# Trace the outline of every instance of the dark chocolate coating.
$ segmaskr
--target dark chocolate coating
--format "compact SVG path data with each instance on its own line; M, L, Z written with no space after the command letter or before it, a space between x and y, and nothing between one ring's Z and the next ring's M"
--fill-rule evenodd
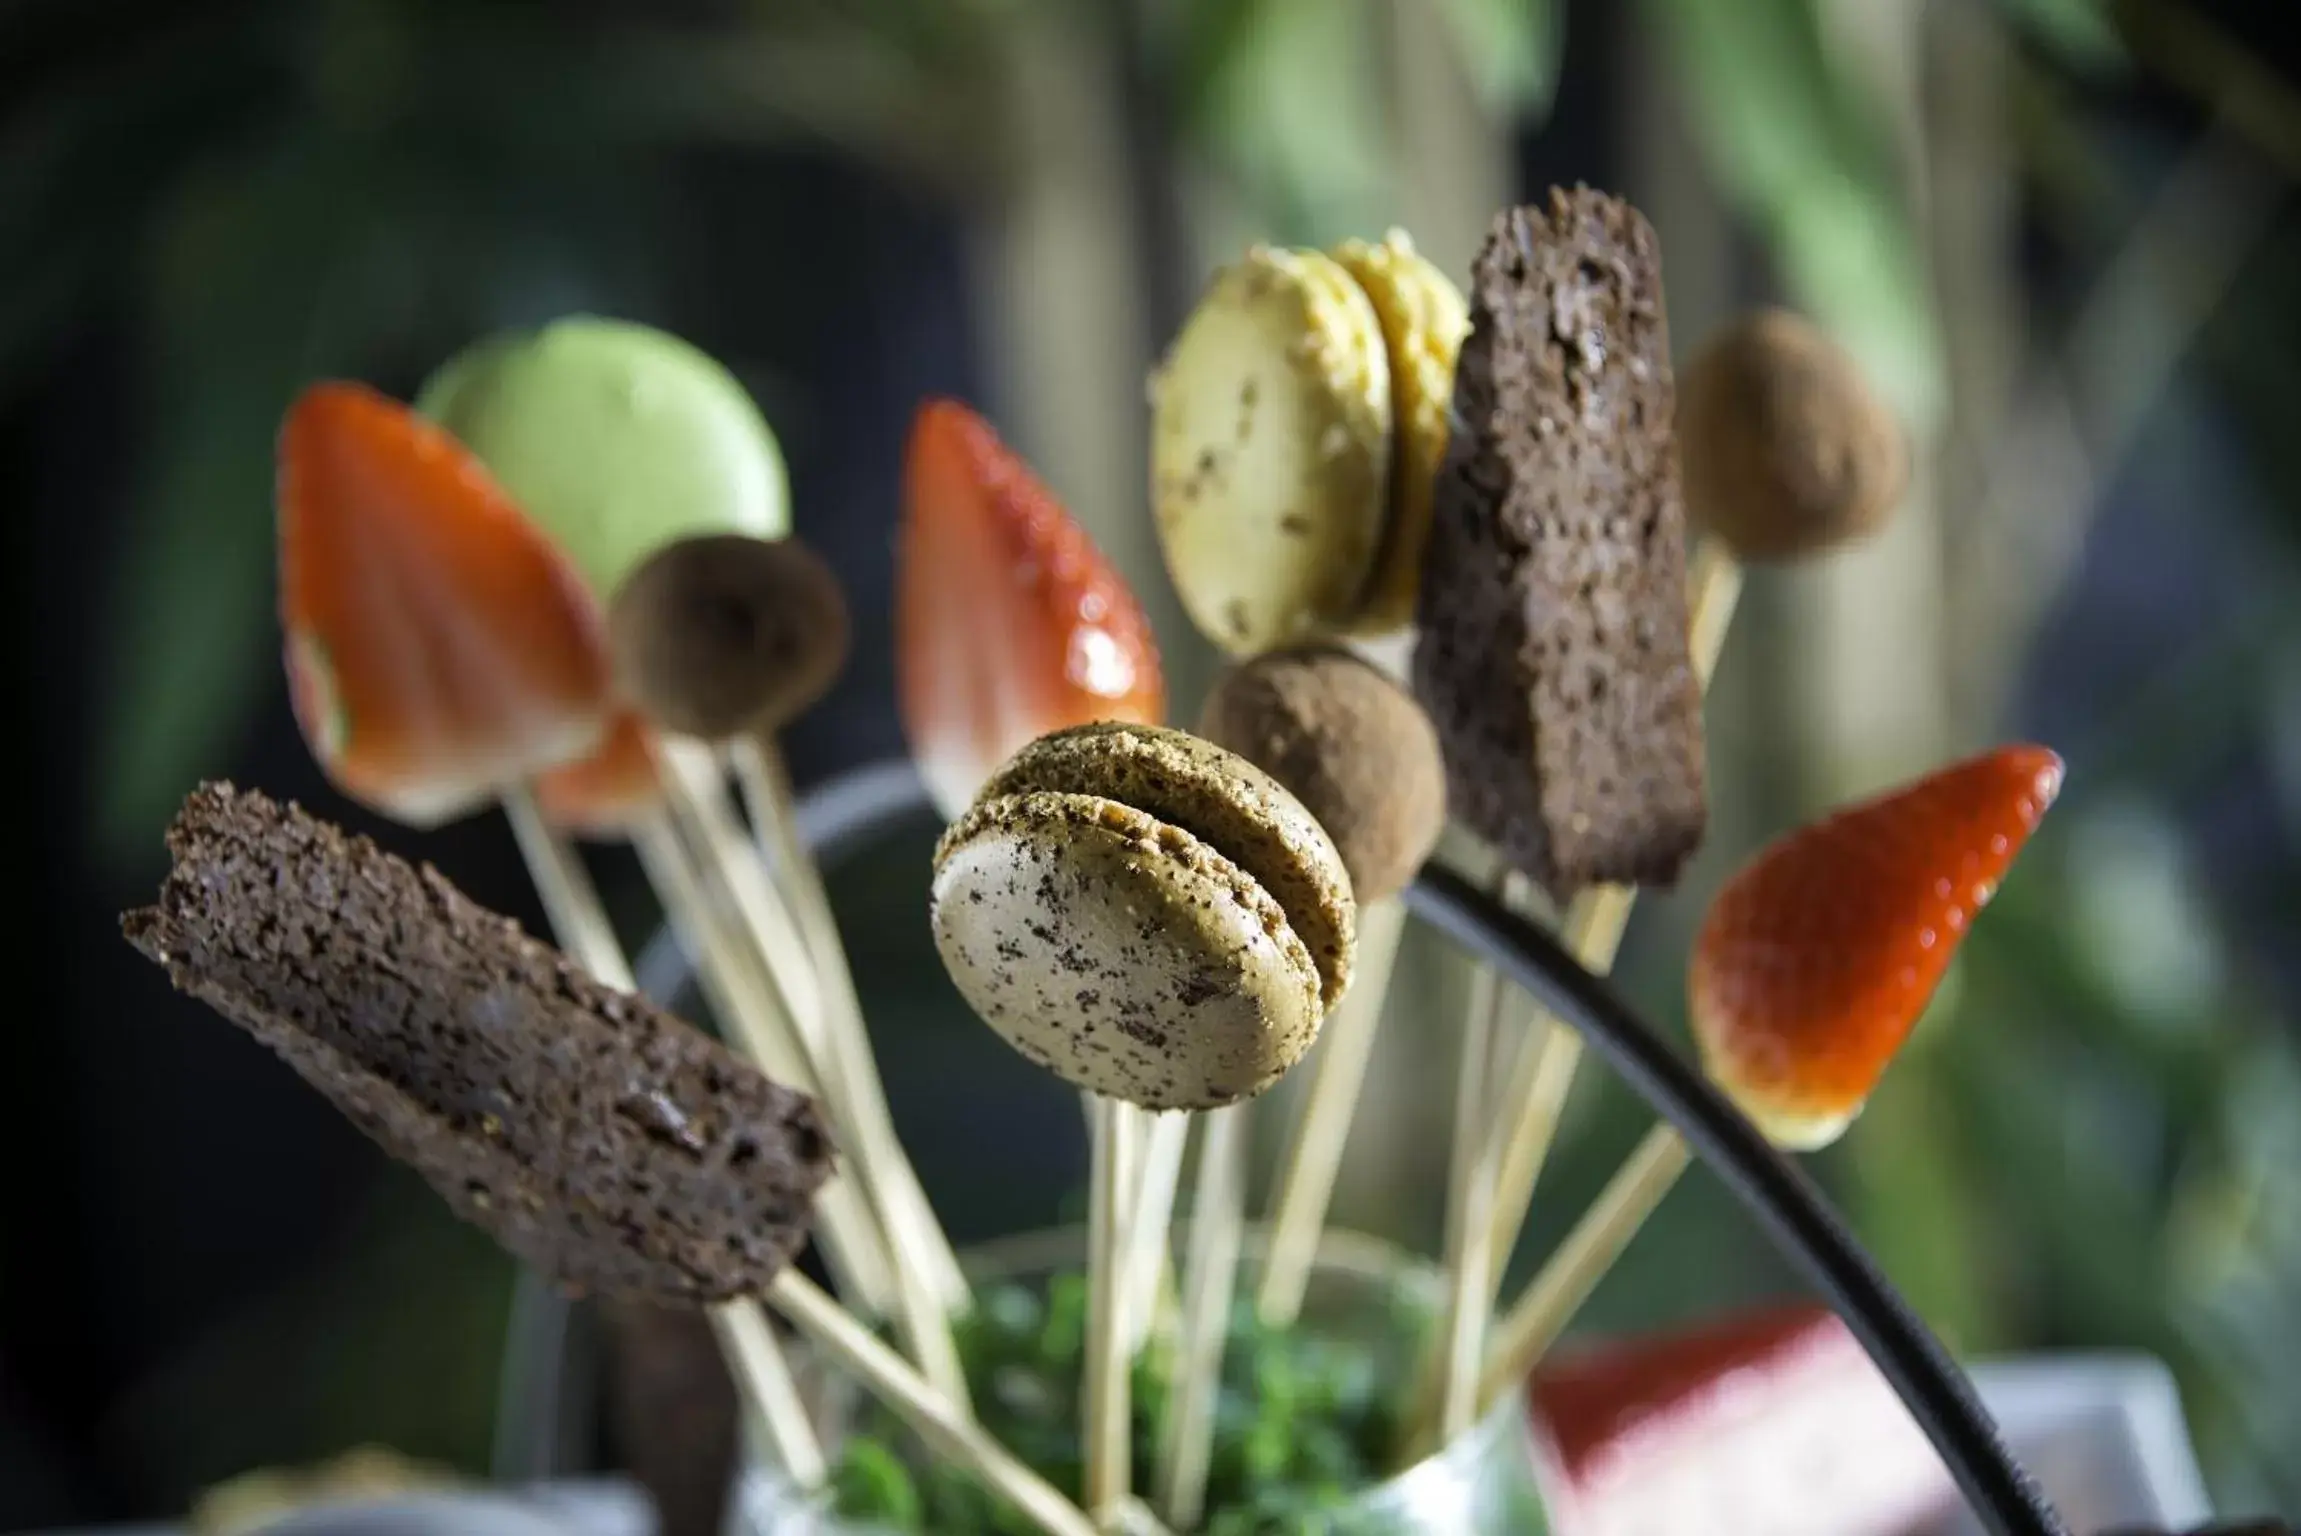
M1701 692L1689 652L1684 519L1673 430L1672 380L1658 247L1650 225L1625 202L1581 188L1499 215L1473 267L1472 327L1457 364L1452 441L1439 481L1419 606L1413 682L1440 735L1452 813L1562 902L1594 881L1671 885L1700 842L1707 819Z
M671 732L716 741L755 731L776 732L821 699L834 684L849 654L852 627L841 584L823 559L794 538L767 540L732 533L680 539L658 551L626 578L611 603L608 619L609 647L619 685L656 723Z
M540 1271L568 1286L686 1306L761 1291L799 1249L833 1153L812 1100L774 1083L701 1032L603 984L505 918L476 906L431 867L418 869L289 805L210 784L189 796L167 836L175 863L155 906L125 915L123 932L175 982L271 1047L372 1139L423 1175L453 1208Z

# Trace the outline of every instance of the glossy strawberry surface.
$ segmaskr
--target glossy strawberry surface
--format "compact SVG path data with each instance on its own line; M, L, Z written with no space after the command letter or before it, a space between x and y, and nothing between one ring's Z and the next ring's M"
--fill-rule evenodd
M331 780L353 798L411 825L431 825L477 807L499 786L582 756L598 741L608 719L610 682L601 615L572 566L456 441L397 402L357 383L327 382L310 387L292 404L279 434L277 499L281 621L294 709L304 736Z
M1967 931L2054 799L2063 777L2060 757L2041 746L2009 746L1957 763L1902 789L1796 830L1760 852L1717 895L1698 934L1688 977L1693 1032L1712 1078L1779 1144L1804 1150L1828 1143L1850 1122L1921 1014Z
M979 415L953 400L925 403L915 418L906 456L896 621L898 699L911 751L945 816L956 816L992 771L1028 742L1055 729L1104 719L1157 724L1165 712L1164 687L1154 636L1131 589L1040 480Z

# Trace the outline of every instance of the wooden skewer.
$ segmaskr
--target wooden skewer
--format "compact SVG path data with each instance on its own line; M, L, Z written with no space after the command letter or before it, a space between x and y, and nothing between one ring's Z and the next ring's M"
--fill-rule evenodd
M1097 1522L1108 1523L1131 1492L1131 1356L1125 1346L1123 1309L1128 1235L1125 1207L1132 1189L1131 1148L1135 1132L1136 1107L1119 1100L1095 1097L1091 1126L1088 1237L1088 1303L1082 1380L1085 1504Z
M964 1313L972 1303L969 1285L896 1134L849 965L819 867L797 837L790 780L779 750L763 736L735 742L727 751L748 804L755 830L772 867L782 872L802 939L829 1010L829 1044L852 1091L892 1200L902 1208L901 1260L916 1267L946 1313Z
M728 921L712 902L692 856L666 817L651 811L631 828L633 846L673 929L696 960L698 984L737 1050L792 1086L820 1096L820 1085L798 1042L796 1028L780 1013L779 998L760 973L758 955L736 938ZM870 1311L882 1315L893 1304L892 1258L854 1180L841 1173L817 1197L817 1231L835 1282Z
M637 990L629 964L575 848L548 827L526 789L513 786L500 797L558 945L603 984L628 993ZM764 1428L787 1474L805 1488L820 1488L828 1476L828 1466L792 1374L777 1340L752 1303L712 1308L710 1315L732 1374Z
M1491 1285L1497 1290L1530 1208L1532 1195L1555 1137L1582 1054L1582 1037L1553 1019L1537 1014L1532 1023L1538 1032L1516 1058L1515 1074L1499 1103L1519 1106L1517 1118L1501 1127L1507 1132L1497 1171ZM1578 897L1570 905L1560 933L1567 950L1600 974L1611 968L1635 895L1631 888L1604 885Z
M1306 1073L1309 1083L1284 1159L1256 1303L1260 1318L1276 1327L1290 1325L1299 1315L1384 1008L1386 990L1405 923L1404 903L1391 898L1360 908L1355 981L1325 1026Z
M1497 1030L1508 993L1491 967L1480 966L1473 972L1458 1069L1446 1209L1446 1299L1406 1441L1410 1460L1418 1460L1469 1428L1474 1416L1478 1367L1483 1358L1490 1301L1487 1279L1493 1267L1486 1248L1492 1234L1493 1162L1486 1154L1486 1132L1492 1118L1492 1082Z
M1173 1213L1192 1125L1205 1117L1187 1113L1143 1113L1137 1117L1142 1127L1139 1164L1128 1206L1129 1231L1122 1301L1126 1347L1130 1355L1138 1353L1152 1333L1162 1290L1172 1286L1172 1267L1169 1243Z
M1689 1150L1673 1128L1664 1123L1650 1131L1495 1329L1493 1342L1479 1375L1478 1401L1485 1405L1518 1388L1567 1325L1688 1165Z
M693 842L718 892L728 901L757 952L842 1133L850 1139L845 1150L883 1234L891 1260L889 1278L896 1319L914 1356L938 1390L962 1405L970 1398L947 1314L916 1268L902 1262L907 1252L929 1240L916 1236L917 1217L894 1190L888 1147L895 1146L891 1124L875 1139L859 1085L844 1070L821 984L793 918L760 865L756 847L741 834L726 800L715 754L687 741L662 741L656 748L665 804L681 833Z
M811 1491L825 1487L831 1470L781 1345L759 1304L751 1300L710 1307L706 1313L734 1375L747 1384L747 1393L790 1480L799 1488Z
M1232 1298L1243 1239L1248 1118L1243 1104L1197 1116L1200 1146L1184 1276L1184 1308L1160 1450L1160 1511L1178 1529L1196 1529L1203 1514Z
M842 1365L916 1433L949 1460L971 1472L1033 1521L1048 1536L1103 1536L1093 1520L1009 1452L902 1359L802 1275L787 1269L771 1286L767 1300L827 1356Z
M1506 1120L1495 1127L1496 1144L1491 1155L1498 1161L1490 1283L1496 1286L1518 1239L1582 1053L1580 1036L1546 1018L1540 1035L1518 1053L1514 1072L1500 1102ZM1715 668L1742 586L1742 567L1721 541L1709 537L1698 542L1691 560L1689 610L1690 653L1698 681L1706 688ZM1637 894L1634 888L1608 885L1585 892L1571 903L1560 934L1570 953L1599 974L1611 969Z

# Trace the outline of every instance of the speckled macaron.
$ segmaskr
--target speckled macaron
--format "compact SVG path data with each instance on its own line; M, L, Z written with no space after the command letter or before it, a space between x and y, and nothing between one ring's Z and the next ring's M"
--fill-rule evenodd
M1369 585L1388 521L1393 392L1381 320L1367 294L1342 266L1322 253L1257 247L1215 278L1152 378L1152 503L1163 556L1185 610L1202 633L1230 654L1243 655L1350 624Z
M1254 765L1183 731L1106 722L1056 733L1028 746L996 774L937 848L931 913L937 943L949 973L973 1009L1018 1051L1077 1086L1156 1110L1206 1109L1248 1098L1270 1086L1310 1048L1326 1013L1347 987L1357 913L1348 875L1328 835L1301 804Z
M1447 275L1418 253L1404 230L1393 229L1380 241L1346 240L1331 255L1365 292L1378 317L1387 352L1393 400L1393 447L1386 527L1366 590L1348 630L1370 637L1393 632L1412 624L1424 550L1429 535L1435 484L1449 439L1448 420L1459 349L1470 328L1467 301Z

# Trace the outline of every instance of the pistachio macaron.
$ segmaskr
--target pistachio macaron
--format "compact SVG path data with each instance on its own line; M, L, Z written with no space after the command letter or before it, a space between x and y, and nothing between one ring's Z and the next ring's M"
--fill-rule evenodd
M1331 254L1366 294L1377 315L1387 354L1392 393L1392 462L1384 533L1366 589L1346 629L1370 637L1400 630L1412 622L1419 587L1423 549L1429 536L1436 480L1446 449L1456 361L1470 323L1466 299L1453 281L1415 250L1405 230L1391 229L1381 241L1346 240Z
M483 340L455 356L428 380L415 403L476 455L530 517L561 545L604 605L639 562L676 537L705 533L737 533L771 540L789 531L788 483L779 443L750 395L724 366L682 338L633 322L580 315Z
M1163 556L1184 608L1198 628L1225 651L1238 656L1349 625L1366 593L1385 533L1391 468L1393 403L1389 359L1379 314L1366 292L1339 263L1323 254L1258 246L1217 275L1152 377L1152 504Z
M1105 722L1053 733L1027 746L997 772L936 848L930 919L944 964L971 1008L1018 1051L1078 1087L1155 1110L1201 1110L1239 1101L1265 1090L1304 1055L1348 983L1357 912L1348 874L1327 832L1293 796L1251 763L1181 730Z

